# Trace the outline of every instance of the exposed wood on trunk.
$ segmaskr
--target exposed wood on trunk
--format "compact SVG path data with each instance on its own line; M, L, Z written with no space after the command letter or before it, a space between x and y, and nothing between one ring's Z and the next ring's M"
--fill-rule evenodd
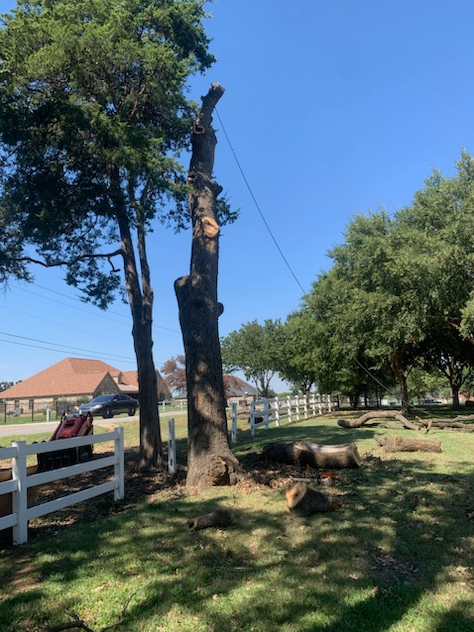
M389 435L383 436L375 433L374 438L387 452L414 452L418 451L425 452L435 452L439 453L442 451L440 442L429 441L424 439L408 439L400 437L393 437Z
M360 467L362 461L355 444L331 445L320 445L305 441L297 441L289 444L279 443L272 443L266 444L263 448L263 454L271 461L287 464L304 465L308 465L315 468L353 468Z
M414 430L420 430L420 426L418 424L411 422L399 411L370 411L355 419L338 419L337 423L339 426L347 428L356 428L360 427L368 421L370 420L392 418L400 422L404 428Z
M233 521L233 516L230 511L223 509L219 509L203 515L188 519L188 528L195 531L205 529L211 527L224 528L230 525Z
M286 498L289 511L294 514L300 516L308 516L317 513L327 512L336 510L340 506L340 502L336 498L312 489L305 482L299 482L286 491Z
M218 325L218 319L224 308L217 300L219 233L216 199L222 189L212 178L216 137L211 124L214 108L224 92L224 88L213 82L207 95L202 98L202 107L191 133L192 153L188 177L189 190L188 203L192 221L192 245L190 273L176 280L175 289L179 307L179 315L185 352L188 411L188 459L187 488L192 491L201 491L213 485L234 482L242 473L237 460L233 455L230 447L227 429L226 406Z

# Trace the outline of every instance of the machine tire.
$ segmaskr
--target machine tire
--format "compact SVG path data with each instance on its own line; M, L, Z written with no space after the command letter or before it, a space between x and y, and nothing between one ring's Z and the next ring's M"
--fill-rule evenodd
M111 408L109 406L105 408L104 413L104 418L111 418L113 417L113 413Z
M135 408L136 407L131 407L128 412L129 416L134 416L136 411Z

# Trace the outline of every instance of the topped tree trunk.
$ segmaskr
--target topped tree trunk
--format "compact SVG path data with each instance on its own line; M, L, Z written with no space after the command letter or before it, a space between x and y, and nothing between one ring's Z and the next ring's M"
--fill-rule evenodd
M216 206L216 199L222 189L212 178L216 137L211 125L213 110L225 90L219 83L213 83L207 95L202 98L202 108L192 128L192 155L187 179L190 187L188 202L192 220L192 245L190 274L176 280L175 285L185 352L188 408L188 461L187 488L200 491L217 484L228 484L236 481L239 470L239 465L231 450L228 437L221 352L218 329L218 317L223 313L223 306L217 299L219 228Z

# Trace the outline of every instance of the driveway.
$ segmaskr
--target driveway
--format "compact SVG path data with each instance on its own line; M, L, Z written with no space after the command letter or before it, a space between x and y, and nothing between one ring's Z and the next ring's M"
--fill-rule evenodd
M41 422L9 425L0 423L0 440L8 436L38 434L39 433L49 432L53 433L59 422L58 420L53 422ZM118 417L104 420L98 418L94 419L97 425L102 425L101 422L109 424L120 421L121 423L136 420L138 419L138 414L133 417ZM188 411L184 410L182 411L174 411L160 412L160 418L176 417L184 414ZM7 447L5 444L3 447Z

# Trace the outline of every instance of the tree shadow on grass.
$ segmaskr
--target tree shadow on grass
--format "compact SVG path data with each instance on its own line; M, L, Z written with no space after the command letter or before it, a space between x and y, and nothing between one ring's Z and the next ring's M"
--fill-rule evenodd
M64 620L64 609L81 611L81 598L75 588L79 579L90 582L90 589L97 597L96 627L116 621L126 598L134 594L123 629L129 632L164 630L242 630L246 632L361 632L382 632L396 625L402 630L471 632L473 625L472 603L469 599L473 578L472 522L467 518L474 509L474 474L439 474L427 458L395 457L386 460L368 459L361 469L340 472L342 486L336 490L343 502L342 510L301 520L288 513L283 490L239 488L217 490L205 497L187 498L178 490L159 495L152 490L147 501L135 505L111 504L106 517L66 528L62 525L53 541L36 540L30 550L38 556L34 571L46 587L5 596L2 607L10 622L22 622L24 631ZM186 519L219 507L232 510L235 519L228 529L190 532ZM321 429L308 438L309 427L295 437L295 425L285 430L285 440L304 437L321 443ZM54 590L58 596L48 612L44 610L43 597Z

